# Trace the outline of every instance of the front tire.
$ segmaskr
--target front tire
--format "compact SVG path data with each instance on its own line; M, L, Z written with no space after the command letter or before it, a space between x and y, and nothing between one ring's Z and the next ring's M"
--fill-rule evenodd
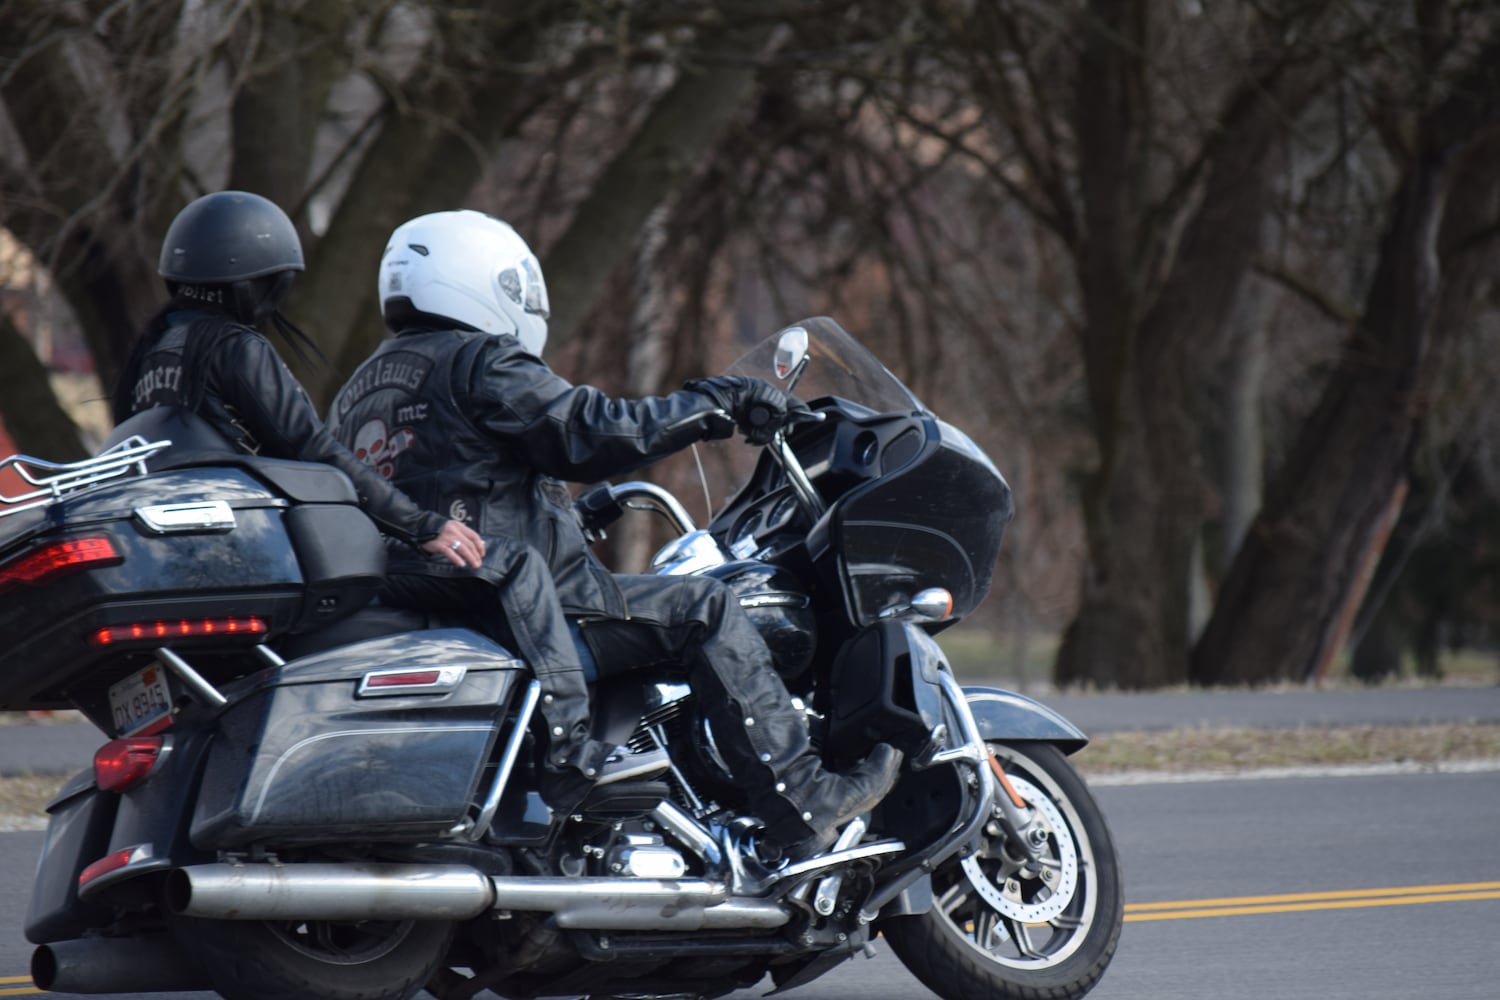
M1004 851L1006 837L997 819L987 824L980 849L968 856L952 858L932 874L934 907L927 913L890 920L882 929L897 956L922 983L947 1000L1076 1000L1094 988L1114 954L1123 922L1123 903L1117 855L1103 816L1082 779L1059 750L1044 743L989 744L1018 794L1034 808L1038 864L1019 864L1017 851Z
M432 921L239 921L177 918L173 930L185 950L198 956L216 992L228 1000L408 1000L424 986L445 957L453 931L451 923Z

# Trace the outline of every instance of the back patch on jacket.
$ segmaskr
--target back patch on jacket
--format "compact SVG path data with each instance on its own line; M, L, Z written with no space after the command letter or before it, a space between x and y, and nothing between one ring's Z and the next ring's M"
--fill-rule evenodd
M353 406L370 393L386 389L393 389L412 394L419 394L433 366L431 359L415 353L404 351L391 351L372 358L360 368L339 393L333 408L339 418L343 418Z

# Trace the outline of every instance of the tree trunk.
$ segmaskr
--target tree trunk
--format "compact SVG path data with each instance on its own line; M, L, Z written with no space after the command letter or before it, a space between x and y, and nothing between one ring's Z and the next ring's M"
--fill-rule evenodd
M4 424L19 452L56 462L76 461L87 456L77 426L58 403L51 388L47 371L33 351L30 344L4 312L0 312L0 400L4 401Z
M333 364L312 369L293 363L313 400L321 406L386 335L375 301L377 268L388 238L397 226L420 213L460 208L485 167L482 157L519 124L518 109L528 102L528 89L543 83L526 77L523 67L536 56L551 18L566 10L562 6L531 2L508 9L499 20L483 22L492 42L483 47L488 63L477 81L451 70L430 74L427 89L400 102L390 101L386 117L361 159L321 238L310 250L307 271L296 285L287 312L312 335ZM441 52L473 48L457 38L434 42L422 60L441 65ZM458 19L440 28L449 31L473 30L471 21Z
M717 143L734 116L742 111L753 90L757 60L777 30L765 22L745 31L730 23L728 27L703 39L695 48L715 61L683 68L677 81L655 104L624 150L607 166L576 211L569 226L549 252L544 263L552 305L549 338L554 348L564 345L593 310L611 272L630 256L639 232L652 212L691 177L705 153Z
M49 271L69 303L93 355L101 381L109 386L115 366L126 353L136 327L150 314L159 290L153 260L143 263L131 237L150 200L123 189L134 171L112 159L103 108L85 104L76 115L58 112L78 105L77 95L90 89L80 66L109 70L93 64L95 39L74 22L63 4L19 3L0 13L0 95L23 151L27 176L25 203L7 207L4 223ZM7 414L24 420L24 415L11 413L11 401L2 402Z
M1405 639L1400 624L1392 613L1384 613L1376 616L1369 627L1354 648L1351 663L1351 673L1366 684L1375 685L1387 680L1397 678L1401 672L1401 660Z
M1206 138L1201 194L1159 284L1145 272L1138 239L1152 210L1133 174L1146 172L1146 113L1129 95L1142 95L1147 32L1140 7L1104 0L1094 5L1099 24L1114 28L1089 30L1080 64L1077 126L1086 235L1079 269L1085 306L1084 360L1100 458L1083 499L1089 550L1079 612L1064 634L1055 669L1057 683L1143 688L1187 680L1191 570L1196 538L1210 513L1199 416L1206 410L1198 373L1211 366L1222 348L1227 317L1260 240L1269 203L1271 153L1312 88L1311 70L1274 66L1231 93L1218 127Z
M1215 612L1192 657L1192 681L1202 684L1241 684L1306 679L1326 647L1360 562L1399 483L1407 477L1422 431L1429 393L1452 340L1462 333L1462 325L1432 323L1443 263L1477 220L1493 219L1499 161L1493 144L1475 146L1473 141L1497 98L1490 70L1500 62L1500 50L1492 41L1467 81L1458 81L1453 98L1421 123L1419 147L1396 193L1361 322L1351 334L1338 364L1225 580Z
M1230 565L1262 503L1264 450L1260 408L1266 363L1266 335L1275 294L1254 281L1245 286L1236 306L1223 401L1223 428L1220 473L1222 499L1221 542L1214 563L1218 576Z
M250 65L241 70L245 79L231 106L232 154L229 188L254 192L272 200L299 221L306 197L315 142L332 86L346 70L345 61L336 55L344 50L341 37L347 32L352 10L343 0L311 0L291 8L284 4L265 4L258 19L245 18L240 28L242 36L257 28ZM302 226L303 239L307 240L307 227Z

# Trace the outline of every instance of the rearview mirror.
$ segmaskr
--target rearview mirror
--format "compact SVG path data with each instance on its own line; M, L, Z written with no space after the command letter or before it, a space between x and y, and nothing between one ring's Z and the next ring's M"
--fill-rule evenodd
M778 341L773 363L774 371L777 378L786 381L798 373L807 360L808 337L805 329L799 326L792 326L783 331Z

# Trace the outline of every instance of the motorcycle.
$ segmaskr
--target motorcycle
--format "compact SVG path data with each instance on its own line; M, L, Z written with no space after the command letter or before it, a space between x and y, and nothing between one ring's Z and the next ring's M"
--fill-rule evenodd
M428 616L371 601L383 567L382 543L344 476L327 467L229 453L192 414L158 408L124 422L96 459L62 466L18 455L4 461L32 485L0 517L0 709L77 708L110 739L54 799L25 926L36 986L60 993L214 990L230 1000L294 997L400 1000L424 988L436 997L713 997L771 979L779 992L810 982L883 938L917 978L944 999L1083 997L1114 955L1123 919L1116 851L1101 811L1068 759L1088 738L1045 705L1008 691L959 685L935 636L973 610L987 594L1011 500L1004 478L971 439L936 416L833 320L815 317L757 345L730 372L768 376L807 403L747 468L717 468L739 484L700 529L672 493L648 482L603 484L581 494L576 511L595 538L629 509L657 511L679 532L654 558L655 573L712 575L730 588L766 640L825 760L840 768L885 741L906 752L901 779L880 806L846 824L825 854L790 859L768 850L680 670L594 679L594 733L619 747L579 807L557 815L538 795L538 685L521 660L458 617Z

